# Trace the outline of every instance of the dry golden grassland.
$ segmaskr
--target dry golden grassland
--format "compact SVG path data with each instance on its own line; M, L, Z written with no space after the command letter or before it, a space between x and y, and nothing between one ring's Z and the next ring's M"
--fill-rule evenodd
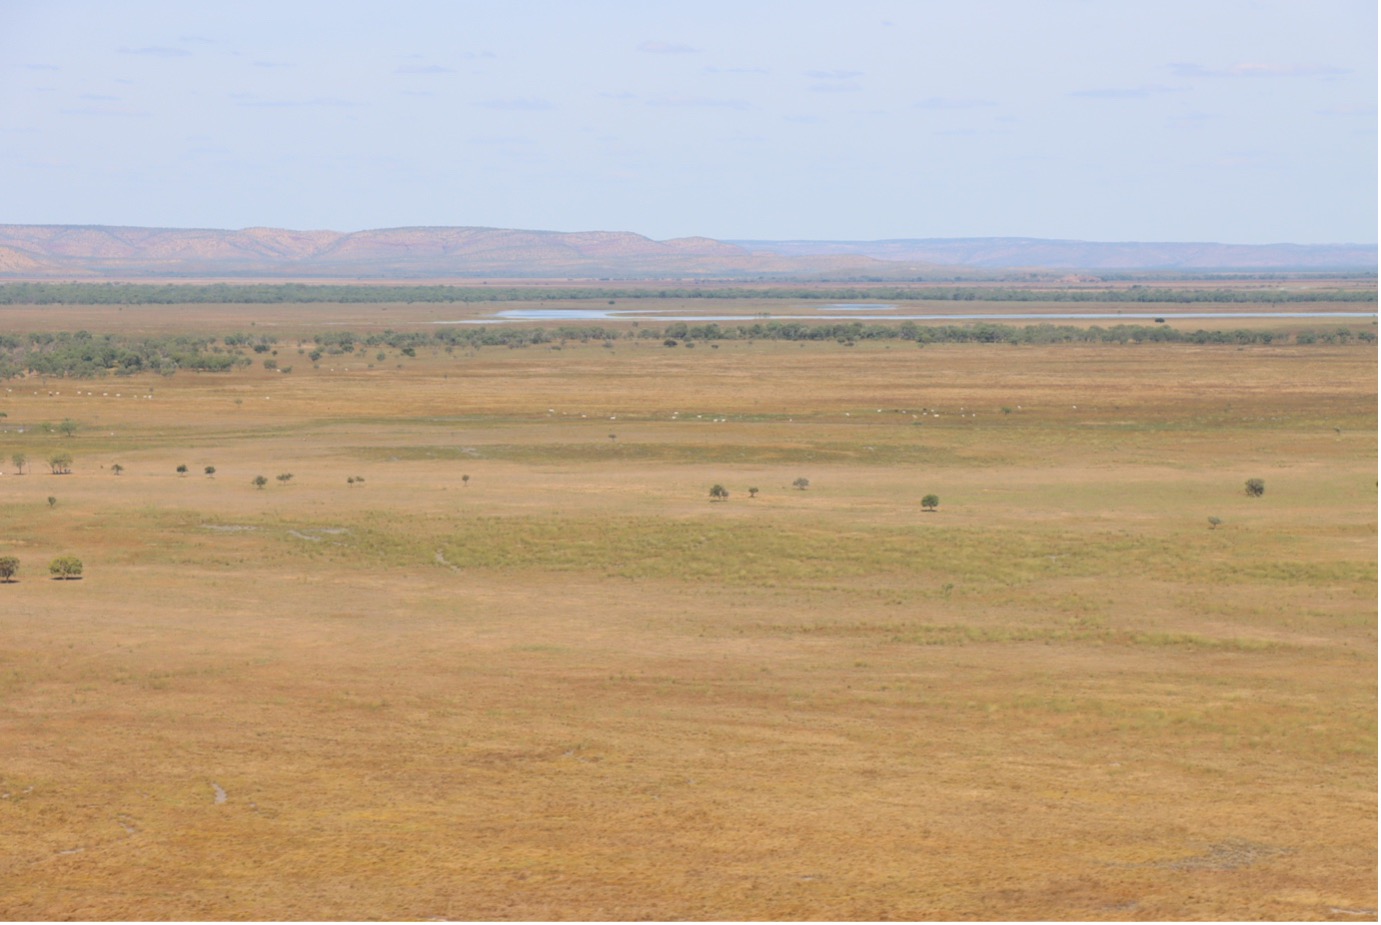
M0 916L10 919L1368 919L1377 909L1377 352L1368 347L1012 346L731 342L685 350L632 342L543 348L325 357L317 368L282 341L283 375L255 366L227 375L0 382L0 554L20 557L18 582L0 585ZM93 309L37 310L15 328L100 329ZM124 320L198 328L210 315L126 308ZM46 563L62 554L84 561L81 581L49 580ZM44 459L63 450L75 457L71 475L50 475ZM275 329L310 331L320 318L309 309ZM35 425L76 421L70 438ZM27 453L32 471L15 475L12 453Z

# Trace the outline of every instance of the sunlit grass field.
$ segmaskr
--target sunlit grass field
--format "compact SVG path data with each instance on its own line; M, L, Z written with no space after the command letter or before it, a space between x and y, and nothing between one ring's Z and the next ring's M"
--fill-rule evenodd
M16 583L0 584L0 916L12 919L1375 919L1377 905L1377 352L1365 346L1014 346L733 342L687 349L634 341L541 348L326 357L313 369L286 332L277 347L290 375L253 367L229 374L0 382L0 553L22 560ZM50 580L46 564L62 554L83 560L81 581ZM90 308L42 314L54 330L82 327ZM73 473L53 476L45 459L69 451Z

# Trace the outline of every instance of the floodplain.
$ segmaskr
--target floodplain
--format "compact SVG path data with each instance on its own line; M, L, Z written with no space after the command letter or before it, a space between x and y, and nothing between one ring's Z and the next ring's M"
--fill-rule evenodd
M21 560L16 582L0 584L0 910L6 919L1112 919L1375 919L1377 906L1377 360L1375 344L1013 344L732 340L665 345L662 338L569 339L518 349L367 346L310 359L317 332L370 325L423 329L456 306L16 306L3 309L7 329L272 334L272 346L230 372L66 378L27 376L0 383L0 554ZM70 554L85 564L81 580L50 580L46 563ZM71 473L52 475L46 459L70 453Z

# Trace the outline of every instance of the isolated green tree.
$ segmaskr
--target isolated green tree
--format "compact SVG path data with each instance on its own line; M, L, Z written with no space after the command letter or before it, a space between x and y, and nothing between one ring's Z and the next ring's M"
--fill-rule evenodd
M180 475L186 475L189 470L187 464L179 464L176 468L176 472Z
M19 567L20 562L17 557L9 556L4 557L0 557L0 581L7 583L11 583Z
M73 556L64 556L53 559L49 566L49 572L55 578L66 580L80 578L83 571L83 565L80 559Z
M1215 529L1222 524L1222 520L1216 516L1209 516L1208 521L1210 525L1210 529Z
M1259 478L1251 478L1246 481L1245 486L1245 490L1246 494L1252 497L1259 497L1265 494L1265 485L1263 480Z
M48 496L47 501L50 509L55 508L58 499L54 496Z
M204 466L204 472L207 477L214 477L216 470L216 466Z
M471 477L467 474L462 474L461 479L464 487L468 487L468 483Z
M65 436L70 437L77 431L78 425L70 419L64 419L58 426L58 430Z
M116 463L111 466L111 471L117 476L121 474L124 470L123 464Z
M799 477L792 482L792 486L799 490L805 491L810 485L809 478Z
M252 484L257 488L262 490L268 484L268 479L262 475L258 475L252 480Z
M294 478L292 473L282 473L275 477L281 484L285 484Z
M931 512L935 511L938 507L940 503L940 499L938 495L934 494L926 494L923 498L921 502L924 510Z
M710 489L709 494L712 501L723 501L728 499L729 493L723 485L716 484Z
M750 498L755 498L760 489L757 487L749 487L748 490Z
M17 474L23 474L24 469L28 462L27 455L21 452L16 452L11 457L11 461L15 467Z

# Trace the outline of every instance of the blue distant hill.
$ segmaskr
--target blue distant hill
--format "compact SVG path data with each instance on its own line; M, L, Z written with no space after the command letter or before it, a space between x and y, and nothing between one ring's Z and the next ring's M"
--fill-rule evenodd
M996 237L992 238L898 239L869 241L763 240L727 240L753 253L802 258L821 256L864 257L890 262L992 269L1030 268L1080 270L1149 270L1182 271L1230 270L1273 271L1305 270L1318 271L1374 271L1378 265L1377 244L1331 244L1315 245L1285 244L1245 245L1210 243L1095 242L1030 238Z

